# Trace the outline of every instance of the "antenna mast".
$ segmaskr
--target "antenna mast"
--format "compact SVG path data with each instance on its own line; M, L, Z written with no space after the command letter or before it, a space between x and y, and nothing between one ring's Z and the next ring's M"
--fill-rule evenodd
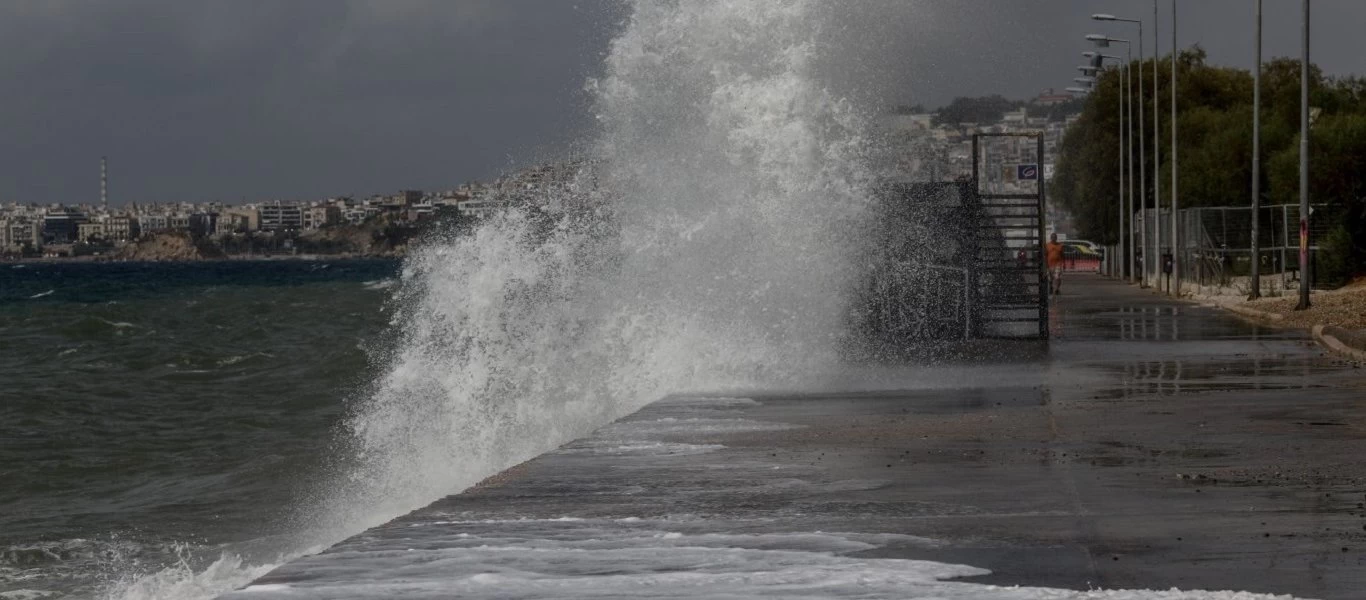
M102 207L107 213L108 206L107 189L107 157L101 156L101 163L100 196Z

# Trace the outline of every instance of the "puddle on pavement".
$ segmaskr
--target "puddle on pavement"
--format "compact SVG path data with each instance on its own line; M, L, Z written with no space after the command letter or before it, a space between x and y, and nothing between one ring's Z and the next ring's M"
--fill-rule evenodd
M1110 400L1142 395L1170 395L1221 391L1315 389L1329 387L1314 379L1318 376L1339 371L1333 364L1308 357L1298 358L1274 358L1241 357L1234 359L1134 361L1124 363L1095 365L1098 370L1118 376L1123 385L1096 390L1091 399Z

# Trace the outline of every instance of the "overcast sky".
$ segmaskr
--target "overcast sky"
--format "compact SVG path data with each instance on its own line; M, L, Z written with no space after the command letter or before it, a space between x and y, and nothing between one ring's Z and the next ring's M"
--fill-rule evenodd
M96 202L99 156L110 156L112 202L302 199L393 191L402 188L443 189L556 153L581 134L590 122L582 82L597 73L604 51L626 12L616 0L115 0L6 0L0 3L0 202ZM839 0L829 77L850 95L878 103L939 105L958 95L1000 94L1020 98L1071 84L1087 32L1134 37L1133 25L1094 23L1087 15L1103 11L1145 20L1146 50L1152 52L1152 1L1139 0ZM1252 65L1252 0L1181 0L1178 45L1202 44L1215 64ZM1366 1L1314 0L1314 58L1329 74L1366 74ZM1266 0L1266 57L1299 55L1299 0ZM1160 0L1161 49L1170 50L1170 0Z

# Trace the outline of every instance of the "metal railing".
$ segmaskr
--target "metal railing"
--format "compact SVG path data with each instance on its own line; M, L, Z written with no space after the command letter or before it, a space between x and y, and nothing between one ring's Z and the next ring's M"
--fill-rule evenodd
M875 282L871 299L872 323L879 332L891 339L950 339L961 334L961 339L968 339L971 334L969 272L966 268L898 261L891 264Z

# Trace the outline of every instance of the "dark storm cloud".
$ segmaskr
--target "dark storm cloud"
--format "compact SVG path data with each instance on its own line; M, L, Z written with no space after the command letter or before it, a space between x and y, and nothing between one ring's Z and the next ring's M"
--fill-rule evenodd
M1103 13L1144 20L1144 50L1150 57L1153 51L1153 1L1147 0L858 0L833 6L839 30L831 34L835 44L847 48L830 72L843 88L864 91L887 102L941 105L956 96L997 93L1016 98L1032 97L1047 88L1061 89L1072 85L1083 51L1093 49L1083 37L1090 32L1134 40L1134 56L1138 55L1137 32L1132 24L1094 22L1089 15ZM1183 48L1198 43L1209 52L1209 62L1246 68L1253 64L1253 0L1181 0L1178 4L1178 45ZM1313 60L1331 74L1366 74L1366 42L1362 41L1361 28L1366 22L1366 3L1359 0L1313 0ZM1264 0L1264 58L1300 55L1300 0ZM1159 0L1161 53L1171 52L1171 0ZM1105 52L1123 55L1124 47L1118 44Z
M220 1L56 2L0 3L0 201L79 202L97 198L99 155L109 154L115 202L308 197L409 187L440 188L500 171L513 155L524 156L559 144L586 125L582 81L592 74L619 16L602 3L515 1Z
M0 201L91 202L98 196L98 156L110 155L114 201L252 200L379 192L403 187L442 188L559 150L591 125L581 83L598 72L601 57L624 12L616 0L230 0L12 1L0 4ZM1132 28L1089 21L1089 13L1108 12L1152 20L1152 3L1140 0L830 0L830 53L825 62L833 84L852 97L884 104L915 102L938 106L956 95L999 93L1018 98L1069 85L1089 31L1132 37ZM1182 0L1179 44L1202 43L1215 63L1248 66L1251 59L1251 0ZM1366 21L1366 1L1315 0L1315 59L1330 73L1366 73L1366 57L1357 29ZM1298 55L1298 0L1266 0L1266 56ZM1162 49L1169 49L1168 0L1162 0Z

